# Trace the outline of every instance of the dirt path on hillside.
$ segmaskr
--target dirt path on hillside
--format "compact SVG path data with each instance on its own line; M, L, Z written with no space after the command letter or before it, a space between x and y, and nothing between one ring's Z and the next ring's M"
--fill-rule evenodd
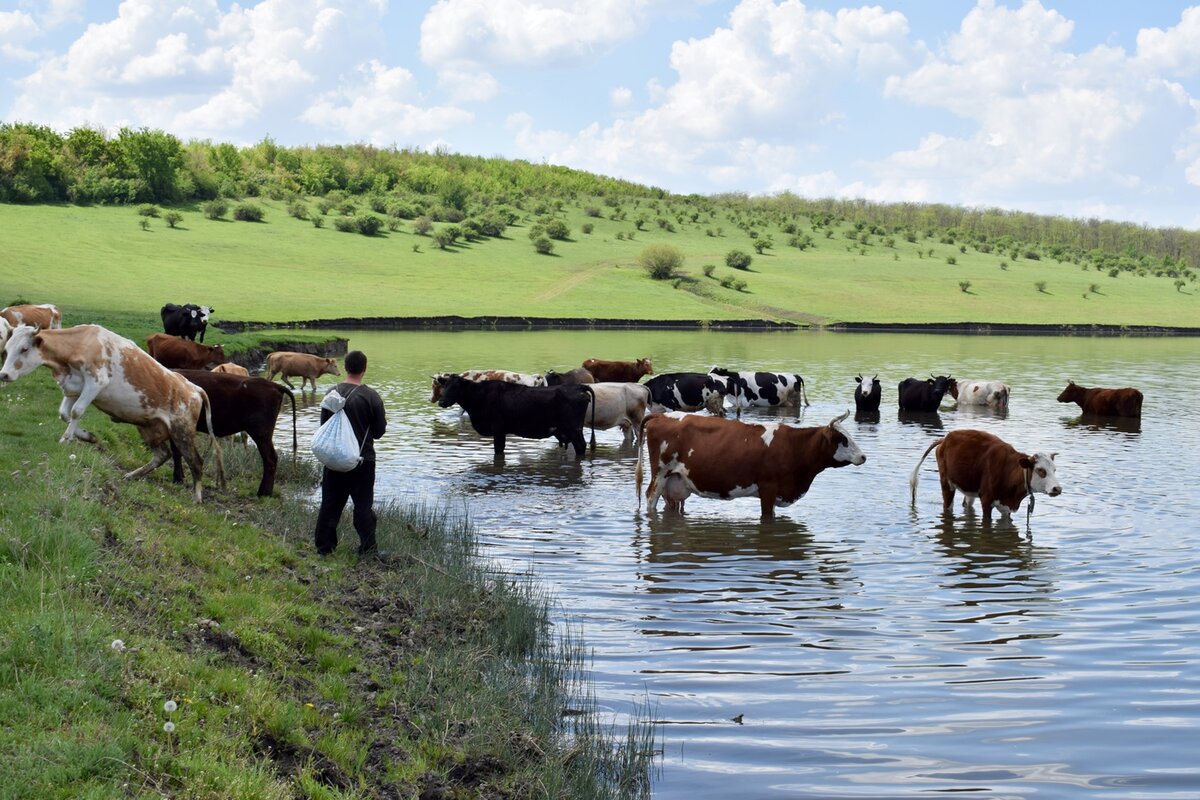
M593 265L573 274L569 275L556 283L531 299L535 302L544 302L556 299L564 294L597 276L606 269L616 266L616 260Z

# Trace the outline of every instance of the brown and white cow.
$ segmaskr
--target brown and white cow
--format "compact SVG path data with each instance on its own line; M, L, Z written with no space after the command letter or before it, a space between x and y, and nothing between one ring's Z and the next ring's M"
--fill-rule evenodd
M23 324L43 329L61 329L61 314L58 308L52 304L41 304L39 305L20 305L10 306L0 310L0 353L4 350L8 339L16 327Z
M296 388L289 382L288 377L300 377L302 394L308 381L312 382L312 392L316 393L316 379L323 374L338 376L341 374L334 359L307 354L287 351L277 351L268 354L266 361L266 380L273 380L276 374L280 374L283 383L292 389Z
M593 429L591 445L594 451L595 445L594 429L609 429L618 427L622 430L625 445L637 439L637 443L640 448L641 423L652 400L649 389L644 385L636 383L620 382L601 382L590 384L593 394L585 415L585 420Z
M1097 416L1130 417L1140 418L1143 401L1143 394L1135 388L1086 388L1071 381L1056 400L1061 403L1077 403L1084 414Z
M646 448L652 460L652 474L646 493L649 510L655 510L660 496L665 498L668 510L683 511L684 500L693 494L714 498L760 497L762 519L773 519L775 507L786 507L806 495L815 477L825 469L864 464L866 457L840 423L849 415L848 411L823 427L798 428L776 423L755 424L716 417L675 413L650 415L643 423ZM640 505L642 479L642 453L640 449L635 478Z
M442 373L432 376L432 390L430 402L437 403L440 399L445 385L451 374L456 374L465 380L477 383L487 380L498 380L503 382L532 387L544 387L548 385L545 376L502 370L468 370L460 373Z
M1010 386L1000 381L964 380L950 379L949 384L949 392L957 402L958 406L982 406L1000 410L1007 409L1010 395Z
M582 368L591 373L596 382L638 382L644 375L654 375L651 358L639 358L633 361L618 361L595 359L589 359L583 362Z
M205 369L211 364L219 365L227 361L222 345L209 346L163 333L157 333L147 337L147 351L157 361L170 369Z
M235 375L242 377L249 377L249 371L244 367L232 362L224 362L214 367L211 371L215 373Z
M1030 496L1030 512L1034 504L1033 493L1040 492L1053 497L1061 494L1062 488L1056 477L1055 454L1036 453L1032 455L1023 454L995 435L983 431L966 429L954 431L935 441L929 446L914 469L910 479L912 499L915 505L919 469L930 452L937 448L936 456L943 497L943 510L949 513L956 490L963 493L963 509L970 510L976 497L981 501L985 523L990 523L993 509L998 510L1005 521L1010 518L1026 496Z
M202 459L195 441L197 423L203 412L211 425L211 407L203 390L157 363L131 341L97 325L82 325L60 330L41 330L23 325L14 329L0 375L0 383L14 381L41 366L48 367L64 394L58 414L69 425L59 441L65 443L73 439L94 443L97 437L80 427L80 419L88 407L93 404L115 421L134 424L154 455L149 463L126 474L125 478L141 478L171 458L171 444L175 445L187 461L193 478L194 501L202 502ZM213 445L222 481L223 471L219 447L214 436Z

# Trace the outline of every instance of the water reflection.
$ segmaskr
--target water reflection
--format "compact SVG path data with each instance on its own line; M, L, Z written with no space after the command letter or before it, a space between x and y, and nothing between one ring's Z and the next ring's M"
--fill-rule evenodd
M1109 431L1136 435L1141 433L1141 418L1099 416L1095 415L1081 415L1073 418L1063 418L1063 423L1066 428L1083 429L1095 432Z
M503 454L494 454L488 459L462 465L452 482L456 489L466 494L490 494L497 491L522 492L535 492L539 489L562 489L581 486L584 481L583 461L574 457L573 451L555 447L542 450L508 450Z
M927 430L938 431L943 429L944 425L939 412L923 412L903 410L899 410L897 418L902 424L915 425Z
M987 406L963 404L958 404L955 409L957 415L961 418L988 419L1004 420L1008 419L1010 411L1008 407L1000 408L995 408Z
M857 411L854 415L854 422L861 424L868 424L875 425L880 422L880 413L877 409L876 411Z

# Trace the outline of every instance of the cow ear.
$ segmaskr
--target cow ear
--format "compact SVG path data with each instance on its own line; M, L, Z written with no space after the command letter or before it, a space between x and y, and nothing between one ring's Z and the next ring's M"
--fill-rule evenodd
M1054 461L1057 454L1057 452L1049 453L1049 457L1051 461Z
M1025 469L1032 469L1035 463L1034 459L1026 455L1020 455L1018 465Z
M197 317L197 311L193 310L191 312L191 316L193 319Z

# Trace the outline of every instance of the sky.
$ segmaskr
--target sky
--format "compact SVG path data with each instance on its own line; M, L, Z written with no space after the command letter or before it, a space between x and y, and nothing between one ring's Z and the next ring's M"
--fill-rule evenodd
M686 193L744 192L994 207L1077 218L1115 219L1154 226L1200 227L1200 6L1157 0L977 0L885 0L877 5L789 0L178 0L0 0L0 120L46 124L63 133L82 124L115 132L124 126L162 129L182 138L250 145L268 136L282 145L358 143L449 151L564 165Z

